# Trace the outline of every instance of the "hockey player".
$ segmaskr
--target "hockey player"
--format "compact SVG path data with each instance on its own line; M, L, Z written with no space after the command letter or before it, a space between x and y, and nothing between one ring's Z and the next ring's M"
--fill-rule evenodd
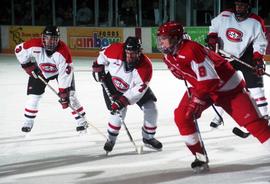
M124 121L126 114L128 105L137 104L144 113L144 120L142 130L142 135L144 144L158 150L162 149L162 145L154 136L156 132L157 124L157 119L156 98L149 86L150 81L152 77L152 65L150 60L142 52L140 40L135 37L128 37L124 43L113 43L101 51L97 59L92 66L94 79L98 82L102 82L108 89L114 101L111 101L103 86L103 94L107 107L111 112L109 116L108 129L108 139L104 146L104 150L108 152L112 151L121 127L121 117Z
M265 32L266 30L264 25L264 21L258 16L253 13L250 13L249 0L235 0L235 6L234 10L230 11L224 11L211 21L211 25L209 28L209 32L208 36L206 40L208 45L211 50L216 50L217 45L224 51L233 55L239 58L248 64L254 67L255 71L240 63L236 61L232 61L231 63L235 69L242 72L247 85L248 90L251 96L255 101L262 117L268 119L268 104L264 92L263 76L265 69L265 64L263 58L266 51L267 43ZM221 118L217 114L210 124L214 128L219 126L222 122ZM219 106L218 108L219 114L222 115L224 111Z
M262 143L270 147L270 128L267 120L259 116L248 94L245 90L245 84L243 80L233 68L229 62L214 52L191 40L183 39L183 28L181 24L177 22L172 21L163 24L158 28L157 37L157 43L160 50L164 55L164 62L175 77L185 80L190 83L192 87L187 90L178 106L174 112L175 121L180 133L183 137L188 148L195 157L195 161L190 166L195 170L208 170L208 161L202 142L200 142L199 135L194 120L199 118L204 110L214 103L222 107L239 125L244 127Z
M46 26L42 34L41 38L34 38L17 45L15 49L15 54L22 67L29 76L27 91L27 102L25 106L24 115L25 116L23 125L21 130L24 132L30 132L33 127L34 121L38 111L38 106L43 93L45 92L45 85L36 75L41 75L48 83L51 80L56 79L58 83L60 100L59 101L63 109L69 108L69 105L73 106L77 111L72 113L77 123L76 131L84 131L87 127L87 122L85 118L85 113L76 96L75 91L75 85L72 60L69 49L64 42L60 40L60 32L57 26ZM78 112L83 116L78 116Z

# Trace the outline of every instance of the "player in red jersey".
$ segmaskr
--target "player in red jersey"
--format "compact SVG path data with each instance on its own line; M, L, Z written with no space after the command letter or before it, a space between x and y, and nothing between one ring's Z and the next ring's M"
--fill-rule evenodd
M208 166L208 159L201 159L207 157L205 150L194 121L199 118L204 110L213 104L219 105L241 126L246 128L247 130L270 150L270 128L266 119L260 117L249 95L245 90L245 83L241 76L235 71L229 62L213 51L208 49L194 41L183 39L183 26L177 22L171 21L160 26L157 33L157 43L160 50L164 55L164 61L174 76L180 79L187 81L191 86L184 95L178 106L174 112L175 121L180 133L183 137L188 148L195 157L195 161L191 165L194 170L198 168L207 170Z

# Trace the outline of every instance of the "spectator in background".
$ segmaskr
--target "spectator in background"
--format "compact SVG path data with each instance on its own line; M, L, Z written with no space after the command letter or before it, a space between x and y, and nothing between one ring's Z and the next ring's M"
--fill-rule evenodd
M89 25L91 20L93 19L93 15L92 11L88 6L87 8L87 3L85 2L83 2L81 8L78 10L77 15L77 24L80 25Z
M122 21L122 26L135 26L136 24L136 2L133 0L126 0L128 1L123 1L121 5L120 16L120 21Z

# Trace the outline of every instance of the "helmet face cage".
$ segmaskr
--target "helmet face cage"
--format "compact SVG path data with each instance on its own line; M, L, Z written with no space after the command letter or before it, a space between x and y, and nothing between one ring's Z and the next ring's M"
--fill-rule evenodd
M56 49L58 45L60 38L60 34L59 29L55 26L47 26L44 30L42 36L42 42L44 47L46 51L54 52Z
M125 42L124 45L124 57L128 65L132 66L133 67L138 63L140 58L141 52L141 40L136 37L128 37Z
M158 31L157 32L157 47L162 53L167 54L172 53L174 52L177 45L183 38L183 27L181 24L174 21L170 21L170 22L165 23L159 27Z

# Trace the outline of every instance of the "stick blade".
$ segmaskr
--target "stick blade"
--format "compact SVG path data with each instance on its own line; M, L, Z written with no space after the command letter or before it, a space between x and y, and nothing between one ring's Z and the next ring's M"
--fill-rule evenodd
M251 134L249 133L243 132L242 130L236 127L234 127L232 131L234 134L242 138L246 138Z

